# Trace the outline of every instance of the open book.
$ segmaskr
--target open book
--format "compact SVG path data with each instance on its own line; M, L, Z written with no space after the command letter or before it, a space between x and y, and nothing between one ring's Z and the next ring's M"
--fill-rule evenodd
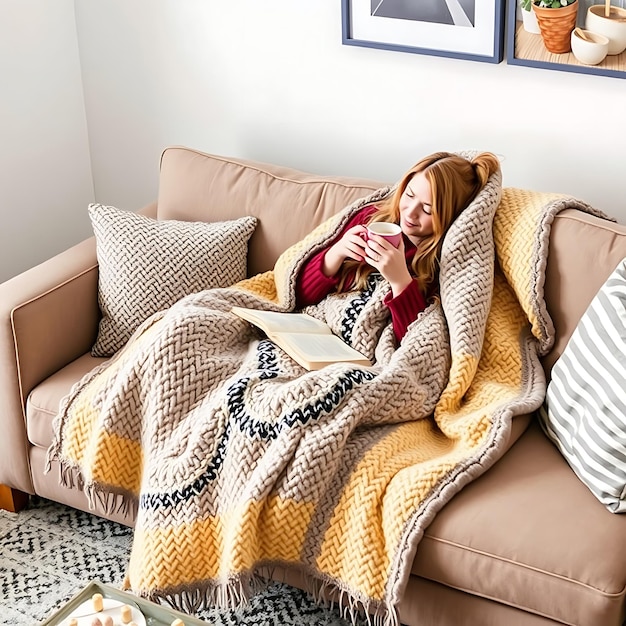
M278 345L290 356L307 370L317 370L335 362L348 362L363 366L372 366L371 361L354 349L333 333L327 324L305 313L289 313L266 311L237 307L233 307L232 312L263 330L268 338Z

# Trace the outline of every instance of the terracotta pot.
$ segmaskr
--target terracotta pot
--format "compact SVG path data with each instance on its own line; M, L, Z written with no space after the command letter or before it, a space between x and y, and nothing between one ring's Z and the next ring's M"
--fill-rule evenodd
M553 8L539 7L533 3L532 7L536 15L544 45L548 51L559 54L571 52L571 33L574 29L576 25L578 9L579 4L578 0L572 4L559 8Z

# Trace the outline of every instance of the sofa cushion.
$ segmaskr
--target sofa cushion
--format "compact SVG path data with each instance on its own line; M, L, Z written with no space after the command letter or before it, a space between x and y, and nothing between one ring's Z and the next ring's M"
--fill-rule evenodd
M122 347L141 323L154 313L167 308L186 295L213 287L226 287L246 277L248 241L256 226L257 218L248 216L236 220L210 223L169 220L161 221L107 206L91 204L89 210L97 245L99 267L98 298L102 316L92 354L99 357L110 356Z
M463 489L437 515L420 542L413 568L413 573L436 582L550 618L559 623L581 626L616 625L622 623L626 581L626 516L614 515L599 503L577 477L535 420L504 457L483 475Z
M626 512L626 391L623 384L626 379L626 258L618 265L589 305L561 356L554 365L545 403L540 412L545 431L559 449L580 479L611 512Z
M94 357L87 353L65 366L33 389L27 400L26 409L26 420L27 436L30 443L37 447L47 449L53 441L53 420L58 413L61 401L70 391L73 385L94 368L102 363L107 359Z

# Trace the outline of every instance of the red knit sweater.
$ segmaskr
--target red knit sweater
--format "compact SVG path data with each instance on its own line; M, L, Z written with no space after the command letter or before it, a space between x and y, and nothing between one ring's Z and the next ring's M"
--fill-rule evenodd
M346 231L356 225L364 224L375 211L375 206L366 206L353 216L335 239L324 249L305 262L296 280L296 306L299 308L320 302L324 297L336 290L339 282L339 276L327 276L322 272L323 259L329 247L336 241L341 238ZM389 292L384 301L391 314L394 333L399 343L405 334L408 327L416 318L418 314L426 308L427 303L418 286L416 278L395 298ZM417 247L404 235L405 255L409 265Z

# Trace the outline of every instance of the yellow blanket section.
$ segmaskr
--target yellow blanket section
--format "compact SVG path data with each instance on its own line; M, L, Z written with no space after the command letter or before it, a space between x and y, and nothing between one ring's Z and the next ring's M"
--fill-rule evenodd
M66 398L61 410L72 414L72 419L68 420L64 435L63 451L65 462L77 468L81 468L82 478L86 484L97 485L115 485L118 492L135 498L139 497L144 458L140 442L101 428L96 427L99 416L93 409L95 395L101 392L99 374L102 368L95 368L88 376L80 394ZM159 328L155 317L155 323L145 323L136 336L134 346L136 350L140 350L142 346L151 341L154 333ZM106 363L110 374L121 371L132 362L133 353L120 352L117 358Z
M536 192L514 188L504 188L502 200L494 218L494 237L496 245L496 254L499 264L508 283L512 288L524 313L530 322L533 335L542 343L546 340L545 331L539 323L539 314L536 308L537 304L543 302L536 292L537 282L547 263L548 231L542 236L540 229L548 226L544 221L545 206L567 197L560 194Z
M137 528L134 536L131 560L126 579L133 581L133 585L141 589L171 589L185 587L207 577L228 583L234 572L251 572L259 559L267 562L298 563L303 543L315 506L311 503L297 502L274 496L266 502L250 501L238 507L225 511L219 516L214 516L183 524L154 528ZM153 568L152 555L162 552L164 546L170 546L166 567ZM301 542L285 541L284 528L289 528L294 537L301 537ZM259 529L264 529L263 533L250 534Z
M523 381L524 362L527 358L526 338L530 324L534 336L541 340L535 288L539 277L536 263L545 261L545 252L537 235L541 228L546 206L563 196L506 188L494 221L494 235L497 259L492 302L487 321L482 352L479 359L467 354L453 354L449 382L435 410L435 424L423 421L401 425L369 452L351 476L344 490L342 503L337 507L318 562L321 569L378 599L383 598L388 579L386 570L372 571L364 561L334 558L345 551L357 555L367 552L378 555L373 562L390 564L413 511L440 485L459 462L471 457L493 436L492 427L500 408L523 396L530 381ZM395 516L385 517L383 512L393 510Z
M521 344L523 332L530 323L533 336L542 342L546 339L539 321L537 286L547 255L548 231L543 239L540 235L546 206L564 196L510 188L505 189L494 219L494 237L497 259L492 303L487 321L484 344L479 361L467 354L453 354L450 380L438 404L435 415L438 424L448 437L465 441L469 445L479 445L490 424L488 419L476 419L476 410L490 416L494 404L503 403L520 393L524 354Z

